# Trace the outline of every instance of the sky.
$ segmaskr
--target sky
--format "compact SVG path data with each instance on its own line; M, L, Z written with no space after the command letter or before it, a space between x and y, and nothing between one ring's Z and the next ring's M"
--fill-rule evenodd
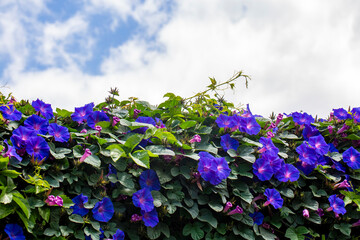
M0 0L0 91L4 94L12 93L16 99L42 100L52 105L53 109L63 108L71 111L90 102L98 103L103 102L110 88L118 87L121 100L136 97L155 105L167 100L162 96L169 91L185 98L204 90L210 84L209 77L213 77L219 82L228 80L235 72L240 71L252 78L247 89L243 79L237 80L235 91L224 91L224 98L238 106L248 104L252 112L268 117L271 112L282 113L302 111L325 118L335 108L360 107L360 7L360 0L303 0L131 0Z

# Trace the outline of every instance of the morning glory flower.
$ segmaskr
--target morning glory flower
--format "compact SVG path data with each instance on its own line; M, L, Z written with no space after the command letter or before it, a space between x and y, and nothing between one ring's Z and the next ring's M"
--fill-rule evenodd
M268 151L274 152L277 155L279 151L279 150L274 144L272 141L272 139L270 138L261 137L259 140L259 144L260 142L263 146L262 148L257 151L261 152Z
M281 208L283 205L283 199L281 197L279 192L275 189L271 189L267 188L264 193L264 194L267 198L267 200L264 204L264 206L266 206L270 204L272 204L275 209Z
M239 142L237 140L230 137L230 134L226 134L226 135L221 136L221 141L220 143L224 150L224 151L228 151L230 149L234 149L236 151L239 146Z
M253 165L253 173L262 181L270 180L273 174L273 169L270 164L269 161L263 158L260 158L256 160Z
M149 189L150 188L143 188L134 193L132 197L133 203L136 207L140 207L142 211L148 212L152 211L154 209L153 198Z
M75 108L75 112L71 115L72 120L78 122L80 124L85 121L86 121L89 115L93 113L94 103L90 103L83 106L84 107Z
M279 181L284 182L290 181L291 182L297 181L300 175L299 171L297 168L290 164L284 164L282 168L278 171L276 172L275 176Z
M212 185L218 185L222 180L227 178L230 174L231 171L225 158L216 158L214 157L210 154L206 152L200 152L199 155L200 157L198 165L198 170L201 176L205 181L209 181Z
M344 152L343 153L343 160L350 168L355 169L360 169L360 154L355 148L351 147Z
M298 124L301 125L306 124L310 124L314 122L315 121L313 117L310 115L306 113L303 113L295 112L290 115L293 117L293 121Z
M23 232L22 228L17 224L6 224L4 230L7 234L9 236L10 240L24 240L26 239Z
M113 235L113 239L111 240L124 240L125 236L125 234L122 230L118 229L117 229L116 233Z
M50 206L57 205L61 207L63 206L63 199L59 196L49 195L47 199L44 201Z
M102 201L97 202L92 210L93 216L95 220L102 222L107 222L113 217L114 213L114 208L113 204L110 199L111 198L105 197L101 200Z
M303 131L303 136L305 140L309 140L309 138L315 136L320 135L320 133L318 129L316 127L309 124L306 124Z
M10 157L8 158L14 157L20 162L22 161L22 157L19 156L16 151L15 147L12 146L8 144L7 140L5 138L4 143L5 143L7 147L7 151L2 155L5 157Z
M148 212L142 210L140 211L142 215L142 219L144 223L145 226L152 227L152 228L156 226L159 223L158 214L155 208L152 211Z
M230 128L234 127L235 124L231 116L227 116L227 115L222 114L220 115L219 115L215 121L217 124L219 128Z
M151 124L151 125L156 126L157 123L156 122L152 117L146 117L140 116L142 117L138 117L135 121L135 122ZM133 132L137 133L144 134L148 128L149 127L139 127L141 128L134 129Z
M340 214L344 214L346 213L345 204L343 200L338 197L337 198L335 194L333 195L331 195L328 199L330 204L330 208L327 210L329 211L333 210L335 213Z
M308 209L304 209L303 211L303 215L305 218L309 218L310 215Z
M55 141L60 142L68 142L70 138L70 134L68 128L59 125L55 123L51 123L48 128L49 135L50 135L54 136Z
M310 137L308 141L309 145L314 148L317 153L321 155L328 153L329 149L329 147L327 143L325 141L323 136L322 135L318 135L316 136Z
M283 159L279 158L277 154L275 152L269 151L267 151L262 154L261 153L261 158L269 162L270 165L273 171L273 173L275 173L281 169L283 165L284 164L285 164Z
M254 116L250 117L242 118L241 122L242 124L240 128L238 129L242 132L245 132L250 135L256 135L260 132L261 128L261 127L257 122Z
M33 155L35 160L39 160L40 161L47 158L49 156L50 152L50 148L44 138L43 138L39 136L34 136L36 137L31 137L27 142L26 148L26 152L31 156Z
M13 134L12 137L10 139L15 147L15 148L19 149L27 145L26 144L26 143L30 138L35 137L37 136L36 132L23 126L20 126L11 133Z
M34 114L34 115L31 116L24 121L24 126L34 131L38 134L46 135L48 131L48 128L49 124L47 120L41 117Z
M40 112L40 114L44 116L46 119L50 119L53 118L53 111L50 104L46 104L42 101L38 99L37 100L32 102L32 106L34 107L35 111Z
M110 121L109 117L106 114L106 113L99 111L95 111L88 115L87 122L88 126L94 129L95 129L95 124L102 121Z
M249 216L253 218L253 220L254 224L259 225L261 225L263 223L264 215L260 212L253 212L255 213L250 213Z
M13 105L7 105L3 106L0 106L0 112L1 112L3 117L6 119L14 121L19 121L22 117L22 113L16 109Z
M360 122L360 107L356 108L353 108L351 111L353 118L355 121L356 122Z
M151 169L150 169L142 172L140 176L139 181L141 188L149 188L150 191L157 190L155 191L159 191L161 188L160 184L159 179L155 171Z
M297 168L302 171L305 175L309 175L313 170L315 168L315 164L312 165L307 163L303 161L298 161L296 164Z
M73 214L77 214L83 217L84 216L90 211L84 207L84 203L88 202L88 197L82 194L81 194L72 199L72 200L75 205L74 205L69 208L73 209L72 215Z
M239 206L237 205L235 209L231 210L228 214L227 212L227 215L233 215L238 213L241 214L243 213L243 209Z
M194 135L192 139L189 141L190 143L201 142L201 138L200 135Z
M313 165L316 163L317 159L317 155L315 149L311 147L305 142L304 141L301 145L296 148L296 151L299 155L300 160L307 163L311 165Z
M334 115L337 119L342 120L350 119L352 118L351 114L348 113L345 109L341 108L337 109L333 109L334 113Z

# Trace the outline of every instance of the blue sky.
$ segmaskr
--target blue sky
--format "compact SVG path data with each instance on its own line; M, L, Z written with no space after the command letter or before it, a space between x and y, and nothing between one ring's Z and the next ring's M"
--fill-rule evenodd
M209 82L208 77L214 77L220 81L228 79L235 72L241 70L252 77L248 90L240 80L235 92L227 91L225 97L237 105L249 103L253 112L267 116L273 111L277 113L281 112L304 111L326 117L333 108L360 107L358 94L360 69L360 23L359 2L354 0L337 1L333 0L306 1L284 0L200 0L194 1L186 0L29 0L0 0L0 79L4 94L11 92L16 98L33 100L39 98L57 107L70 110L90 102L98 103L103 101L111 87L119 87L122 100L134 96L154 104L161 103L166 92L173 92L184 97L188 97L204 89Z

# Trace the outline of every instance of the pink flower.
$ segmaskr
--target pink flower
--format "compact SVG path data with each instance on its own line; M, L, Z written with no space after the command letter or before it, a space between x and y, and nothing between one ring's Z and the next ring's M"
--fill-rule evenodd
M194 135L192 139L191 138L190 143L199 142L201 142L201 137L198 135Z
M239 213L240 214L241 214L243 213L243 209L241 207L237 205L235 209L229 212L227 215L231 215Z
M304 209L303 211L303 215L305 218L309 218L309 213L308 209Z
M85 162L83 161L89 156L93 154L91 153L90 149L86 148L85 151L85 152L82 157L81 157L79 161L81 162Z
M277 117L277 119L275 123L276 127L278 125L283 118L283 116L280 112Z
M87 133L87 130L85 129L83 129L79 132L82 133Z
M351 186L346 179L343 181L343 182L335 184L334 187L334 189L339 188L346 188L351 187Z
M134 113L133 117L136 119L138 115L141 111L142 110L134 109Z
M227 202L223 211L225 213L233 206L231 202Z
M136 222L142 220L142 216L136 215L138 214L133 214L131 217L131 222Z
M274 133L273 133L270 131L268 131L267 134L267 138L271 138L275 136Z
M50 206L57 205L62 207L63 205L63 199L59 196L55 197L54 195L49 195L47 199L44 201Z
M114 115L112 124L113 128L119 121L120 123L120 118L119 118L115 116Z
M55 201L54 199L55 204L57 204L57 205L62 207L63 205L63 199L59 196L55 197Z
M334 133L333 132L333 126L330 125L327 127L330 134Z

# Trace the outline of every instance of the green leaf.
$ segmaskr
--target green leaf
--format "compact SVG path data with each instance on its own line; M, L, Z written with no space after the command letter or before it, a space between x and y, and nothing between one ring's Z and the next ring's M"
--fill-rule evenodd
M167 148L161 145L151 145L146 147L146 150L148 150L155 154L160 155L164 155L175 156L175 152L170 149Z
M347 136L346 139L353 140L360 140L360 136L359 136L355 134L351 134Z
M261 227L260 228L260 233L262 237L266 240L273 240L277 239L277 236L268 231Z
M202 225L198 222L193 223L195 224L189 224L191 223L186 224L184 228L183 229L183 235L187 236L190 235L191 235L192 239L195 240L199 240L203 238L204 236L204 231L201 229Z
M213 216L210 210L204 208L200 210L199 215L197 218L201 221L208 223L212 226L212 227L217 228L217 223L218 225L217 219L214 217Z
M245 137L242 137L240 140L250 145L256 146L258 147L262 147L262 144L258 142L257 142Z
M218 153L218 149L214 146L213 145L213 144L206 142L202 142L198 144L196 144L196 151L205 151L211 153L215 155Z
M287 229L285 234L285 238L286 237L292 240L298 240L298 237L295 231L295 229L290 227L290 228Z
M284 196L288 198L294 198L294 192L289 188L281 188L280 190L279 188L279 193Z
M110 156L115 163L119 158L124 157L126 157L126 153L121 146L121 144L113 144L109 146L105 149L110 150Z
M46 207L47 208L38 208L39 213L42 218L47 222L49 222L50 214L50 208Z
M56 111L57 115L64 118L69 117L71 116L72 112L66 111L68 110L56 108Z
M0 169L7 169L7 167L9 162L9 158L8 157L4 158L0 156Z
M86 158L85 158L84 162L96 168L100 169L101 163L101 161L98 156L97 156L93 154L91 155Z
M197 216L198 218L199 212L198 205L197 203L193 203L195 204L190 208L185 208L184 206L184 208L188 213L189 211L189 213L194 220Z
M70 220L71 221L77 223L84 223L83 217L79 216L81 215L76 214L72 214L72 216L71 214L69 218Z
M344 235L349 236L351 235L351 224L345 223L341 223L339 224L334 224L334 228L340 230Z
M135 151L133 154L129 153L129 155L134 162L138 165L145 168L149 169L150 167L149 156L147 151L145 150L137 150L139 151Z
M64 195L60 195L60 196L63 200L63 207L65 208L69 208L74 205L75 205L73 202L68 196Z
M188 121L184 122L179 125L181 127L179 128L186 129L190 128L194 126L195 126L197 122L193 120Z
M13 213L15 210L12 206L3 204L0 204L0 219L4 218L9 215Z
M13 194L11 193L6 193L6 189L8 188L5 188L2 192L1 196L0 197L0 203L4 204L8 204L12 202L13 198Z
M133 149L142 141L143 137L143 136L139 134L135 134L131 136L130 136L126 141L124 145L126 147L129 149L129 153L132 152Z
M17 192L13 194L13 199L21 209L27 218L29 218L31 213L31 211L29 203L20 193Z

